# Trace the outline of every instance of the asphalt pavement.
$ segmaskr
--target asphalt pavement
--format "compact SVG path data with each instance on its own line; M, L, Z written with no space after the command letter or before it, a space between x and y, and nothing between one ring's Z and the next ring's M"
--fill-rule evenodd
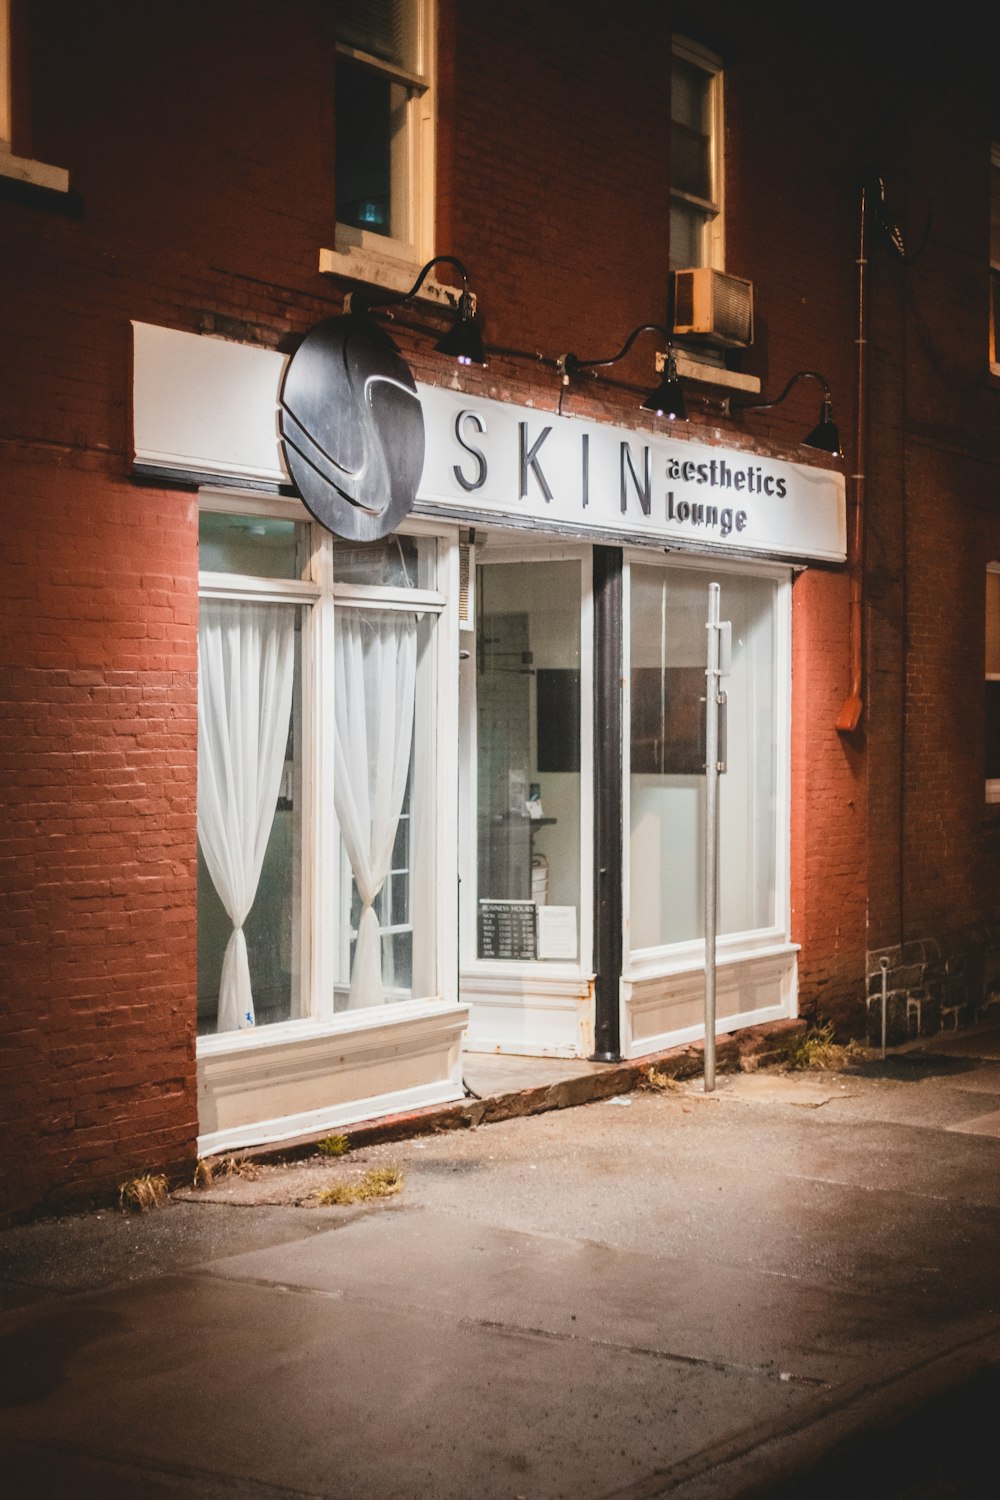
M696 1076L492 1123L359 1144L339 1158L316 1153L266 1164L248 1157L217 1163L215 1178L142 1215L105 1210L0 1231L0 1490L6 1499L241 1497L255 1500L654 1500L812 1499L971 1500L1000 1494L993 1445L1000 1395L1000 1027L982 1027L823 1071L722 1073L710 1095ZM321 1193L379 1182L393 1193L348 1205L323 1203Z

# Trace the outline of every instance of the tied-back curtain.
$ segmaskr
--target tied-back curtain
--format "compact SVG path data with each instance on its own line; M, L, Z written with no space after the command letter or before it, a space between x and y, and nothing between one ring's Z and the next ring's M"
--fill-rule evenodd
M197 829L206 864L233 927L222 964L217 1028L221 1031L252 1027L255 1021L248 957L243 925L253 904L276 809L288 736L293 691L295 606L204 600L201 605L199 624L198 770Z
M417 625L414 616L400 612L365 613L346 607L337 616L335 672L335 808L361 902L361 911L348 1000L349 1009L384 1004L380 926L373 905L389 872L406 787L413 732Z

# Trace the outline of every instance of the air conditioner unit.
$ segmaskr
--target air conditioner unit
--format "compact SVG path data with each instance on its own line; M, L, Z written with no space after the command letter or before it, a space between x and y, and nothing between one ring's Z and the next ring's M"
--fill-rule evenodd
M723 347L749 347L753 341L753 288L750 282L721 272L709 267L678 270L674 274L674 333L680 336L698 337L709 343Z

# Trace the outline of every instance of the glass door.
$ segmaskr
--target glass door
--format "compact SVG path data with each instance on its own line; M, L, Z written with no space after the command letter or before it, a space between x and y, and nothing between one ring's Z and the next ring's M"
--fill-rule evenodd
M469 646L462 672L463 960L501 966L590 963L590 835L583 830L590 817L589 774L589 633L582 628L585 598L581 551L518 557L491 547L479 555L475 572L475 635Z

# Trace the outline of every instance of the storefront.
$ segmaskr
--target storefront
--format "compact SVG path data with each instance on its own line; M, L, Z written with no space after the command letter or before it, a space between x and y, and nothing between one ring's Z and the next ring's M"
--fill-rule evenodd
M135 472L200 487L198 1080L202 1152L331 1128L341 1123L461 1096L462 1049L565 1056L642 1056L702 1034L705 624L708 582L718 582L733 641L726 775L722 778L717 1025L724 1031L796 1013L796 959L789 914L791 580L796 567L845 559L844 481L832 472L423 385L416 388L426 445L415 505L390 535L361 543L333 535L292 497L276 419L286 360L271 351L135 324Z

